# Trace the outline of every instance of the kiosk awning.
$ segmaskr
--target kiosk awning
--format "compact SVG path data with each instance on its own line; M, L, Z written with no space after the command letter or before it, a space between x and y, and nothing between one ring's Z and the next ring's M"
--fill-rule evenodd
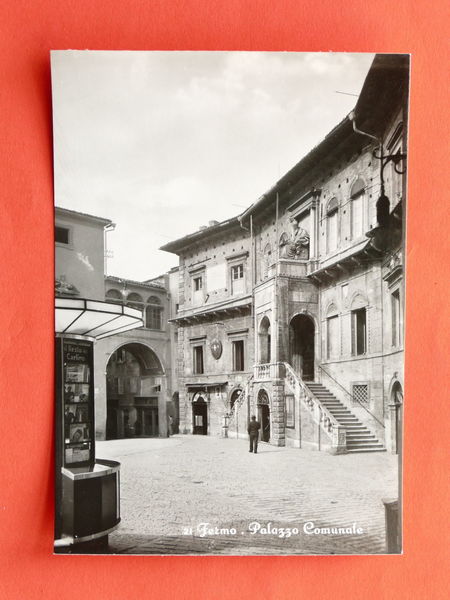
M122 304L77 298L55 298L55 330L56 334L82 335L97 339L103 338L143 326L142 311L126 306Z

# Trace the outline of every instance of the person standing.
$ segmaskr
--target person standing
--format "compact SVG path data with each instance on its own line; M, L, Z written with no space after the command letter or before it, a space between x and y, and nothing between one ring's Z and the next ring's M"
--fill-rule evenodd
M258 441L259 435L259 431L261 426L259 422L256 420L256 416L253 415L250 422L248 426L248 430L250 442L250 447L249 452L257 453Z

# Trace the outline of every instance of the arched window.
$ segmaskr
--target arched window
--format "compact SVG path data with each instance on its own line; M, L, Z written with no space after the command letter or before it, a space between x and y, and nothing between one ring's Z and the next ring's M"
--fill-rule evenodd
M352 186L350 195L351 199L351 233L352 239L357 239L363 236L365 232L366 220L365 212L366 214L365 184L362 179L358 178Z
M118 303L122 303L123 301L123 297L119 290L115 289L109 289L106 293L106 299L110 300L112 302Z
M127 305L131 307L140 310L144 309L143 308L143 298L137 293L133 292L128 294L127 299Z
M161 303L159 298L155 296L150 296L147 301L147 305L145 310L146 322L146 327L150 329L161 330L162 328L162 310Z
M269 318L266 316L264 316L260 323L259 330L259 363L264 364L270 363L271 359L271 326Z
M334 251L337 249L338 237L338 201L336 197L334 197L327 203L327 252L329 253Z
M268 242L264 248L263 254L262 271L262 279L266 279L268 276L269 267L271 263L271 246Z

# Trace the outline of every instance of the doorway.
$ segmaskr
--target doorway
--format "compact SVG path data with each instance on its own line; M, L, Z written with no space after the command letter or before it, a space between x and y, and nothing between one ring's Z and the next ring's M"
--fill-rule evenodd
M305 381L314 381L314 348L315 328L313 320L308 315L301 314L293 317L290 323L289 330L289 347L290 363L296 373Z
M403 398L403 392L401 384L397 381L392 388L392 404L394 407L394 421L393 426L395 439L394 440L394 454L401 454L402 446L402 420Z
M258 394L258 420L261 425L261 441L266 442L270 442L270 414L269 399L268 395L266 391L262 389Z
M193 419L193 435L207 435L207 428L208 408L206 403L203 397L199 397L192 403Z
M159 418L158 405L154 406L140 407L136 409L136 420L134 425L135 429L135 436L140 437L159 437ZM157 405L157 399L155 403Z

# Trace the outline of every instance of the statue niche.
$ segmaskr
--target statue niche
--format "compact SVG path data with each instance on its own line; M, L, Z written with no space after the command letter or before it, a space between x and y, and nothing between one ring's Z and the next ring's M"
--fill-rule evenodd
M310 237L308 232L300 226L296 219L292 218L290 219L291 231L291 235L289 236L285 233L281 236L280 243L280 255L282 258L297 259L309 259L309 251Z

